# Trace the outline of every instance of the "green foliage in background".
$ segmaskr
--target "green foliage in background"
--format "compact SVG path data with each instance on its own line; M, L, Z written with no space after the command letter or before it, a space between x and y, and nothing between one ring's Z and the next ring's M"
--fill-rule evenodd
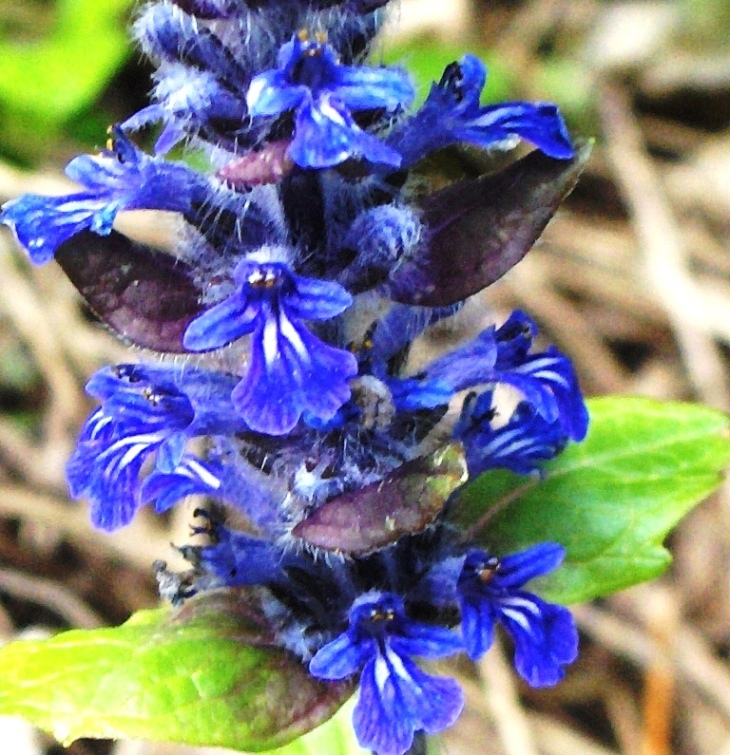
M92 106L132 52L127 29L132 0L59 0L52 4L4 0L0 9L0 116L0 150L11 156L27 160L46 152L68 123ZM96 142L104 140L103 125Z
M488 77L483 98L483 103L495 103L510 99L515 91L515 83L509 72L509 68L499 57L491 56L486 49L448 44L432 39L424 39L416 38L404 43L387 45L383 54L383 62L387 65L401 66L406 69L415 81L417 95L416 104L422 103L428 94L432 83L440 80L445 68L453 62L461 59L467 52L480 58L488 67Z

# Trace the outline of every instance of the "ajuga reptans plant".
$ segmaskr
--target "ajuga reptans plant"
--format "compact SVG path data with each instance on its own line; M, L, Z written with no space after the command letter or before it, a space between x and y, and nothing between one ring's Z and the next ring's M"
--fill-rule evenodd
M191 567L180 575L156 565L162 596L177 605L210 590L253 594L278 643L321 681L360 680L353 722L360 745L382 755L403 755L417 736L441 731L455 722L465 702L455 680L423 671L418 662L463 653L476 660L489 650L497 623L512 637L516 670L531 686L554 685L577 655L577 632L569 611L531 593L528 582L557 568L566 553L559 543L539 542L518 553L487 553L455 525L448 514L463 484L488 469L505 468L522 475L540 475L540 465L586 435L588 417L570 360L554 348L539 349L534 322L520 310L414 372L407 365L412 342L510 269L524 256L575 181L580 163L557 108L549 104L479 104L487 73L479 59L468 55L450 65L418 108L407 72L368 61L369 50L387 12L386 0L177 0L144 6L134 26L134 37L156 65L152 104L112 128L107 150L73 159L65 171L82 189L62 197L26 195L5 205L1 217L37 265L55 258L101 320L132 346L143 347L139 362L106 367L90 378L87 391L101 403L83 426L67 470L71 496L89 500L93 525L108 532L127 525L143 505L162 513L190 494L205 495L212 505L197 512L195 532L207 535L206 545L180 545ZM415 172L426 156L455 144L504 153L523 140L535 150L502 170L429 192ZM173 253L156 251L113 230L117 212L138 209L176 212L181 227ZM166 155L178 144L204 150L211 166L204 172ZM135 146L135 132L152 125L159 133L152 155ZM505 384L518 399L508 411L494 397Z

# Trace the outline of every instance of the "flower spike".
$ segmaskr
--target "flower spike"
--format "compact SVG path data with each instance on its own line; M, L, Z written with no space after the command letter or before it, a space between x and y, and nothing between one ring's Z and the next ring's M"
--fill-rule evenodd
M206 502L192 514L191 539L176 546L186 568L176 575L161 562L155 567L161 596L175 607L163 631L212 629L253 648L254 675L267 682L235 702L251 712L253 749L279 745L323 721L359 682L353 725L361 746L378 755L404 755L457 721L465 698L455 679L426 674L419 662L464 653L476 660L488 650L498 623L513 637L517 672L535 687L556 683L577 654L577 632L568 610L543 600L528 582L555 569L567 553L551 541L496 559L471 538L499 539L464 488L488 470L505 469L540 480L541 466L587 433L588 415L573 365L557 348L536 346L537 326L521 311L460 345L439 338L437 358L425 359L420 338L445 325L475 296L521 261L572 189L591 149L575 150L555 105L521 102L481 105L487 70L473 55L449 66L421 106L408 113L415 91L405 71L372 63L372 44L386 17L385 0L148 0L135 21L133 35L156 69L150 103L115 127L107 150L73 159L65 171L81 188L63 198L28 195L7 203L0 214L36 265L54 259L104 326L138 350L141 363L103 367L86 386L99 405L87 419L66 470L70 494L89 498L92 524L108 532L128 524L143 505L163 514L182 499L202 495ZM537 149L493 172L428 189L428 172L412 167L442 147L463 143L488 152L511 149L522 139ZM134 241L113 228L118 212L141 209L172 212L178 236L165 250ZM127 135L152 125L159 127L153 155L138 149ZM174 146L195 149L195 167L166 157ZM203 670L203 683L215 688L218 671ZM189 733L183 716L175 732L183 742Z

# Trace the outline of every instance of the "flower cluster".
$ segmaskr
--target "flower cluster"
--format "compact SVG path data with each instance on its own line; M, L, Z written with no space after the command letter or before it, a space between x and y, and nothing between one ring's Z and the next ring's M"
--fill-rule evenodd
M521 102L480 106L486 68L472 55L450 65L419 108L413 109L414 88L405 70L366 63L368 50L383 21L388 0L163 0L144 7L133 29L138 42L157 67L152 104L113 128L109 147L99 155L75 158L66 173L84 188L63 198L26 195L5 205L0 216L37 265L56 259L95 313L123 339L156 353L154 362L106 367L91 378L87 391L102 402L85 423L67 471L71 495L90 499L93 525L109 532L129 523L140 507L153 502L158 513L197 493L216 501L201 527L208 544L181 548L192 567L182 576L157 568L162 595L176 603L206 589L255 590L278 642L324 681L360 677L354 725L360 743L380 755L404 755L418 732L437 733L455 722L464 704L457 682L423 672L414 658L437 659L462 651L477 660L489 649L498 623L514 641L516 670L531 686L554 685L577 654L577 632L567 609L547 602L524 586L558 567L566 553L557 543L533 543L517 554L492 553L460 531L451 514L465 480L497 467L528 476L587 432L588 415L569 359L553 348L539 349L535 324L522 311L415 371L407 360L413 341L511 268L528 250L569 188L559 184L548 202L519 214L534 175L561 174L575 153L556 106ZM510 168L423 196L423 179L411 180L424 157L455 144L506 151L524 139L538 149ZM185 229L172 255L132 242L112 228L117 212L138 209L177 212ZM167 158L169 150L182 141L208 154L207 173ZM153 123L161 127L152 155L134 145L131 134ZM500 385L518 398L509 410L499 402Z

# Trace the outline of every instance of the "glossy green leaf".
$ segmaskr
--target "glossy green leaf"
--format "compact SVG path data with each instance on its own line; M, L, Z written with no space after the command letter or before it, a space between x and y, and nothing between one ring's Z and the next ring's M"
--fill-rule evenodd
M48 640L13 642L0 650L0 715L19 715L46 730L66 744L80 737L149 739L252 751L271 750L299 737L328 719L351 693L351 685L322 682L309 677L305 666L292 656L272 646L270 632L254 603L231 590L208 593L190 601L179 611L143 611L118 628L66 632Z
M693 507L709 495L720 484L722 471L730 462L730 422L726 415L698 405L659 402L637 398L603 398L589 401L591 420L589 435L583 443L570 445L559 457L546 465L543 479L519 477L503 470L485 473L465 490L455 508L454 517L494 553L505 554L542 541L557 541L567 548L567 560L557 571L540 581L539 592L555 602L572 603L604 595L660 575L672 560L662 543L670 529Z

